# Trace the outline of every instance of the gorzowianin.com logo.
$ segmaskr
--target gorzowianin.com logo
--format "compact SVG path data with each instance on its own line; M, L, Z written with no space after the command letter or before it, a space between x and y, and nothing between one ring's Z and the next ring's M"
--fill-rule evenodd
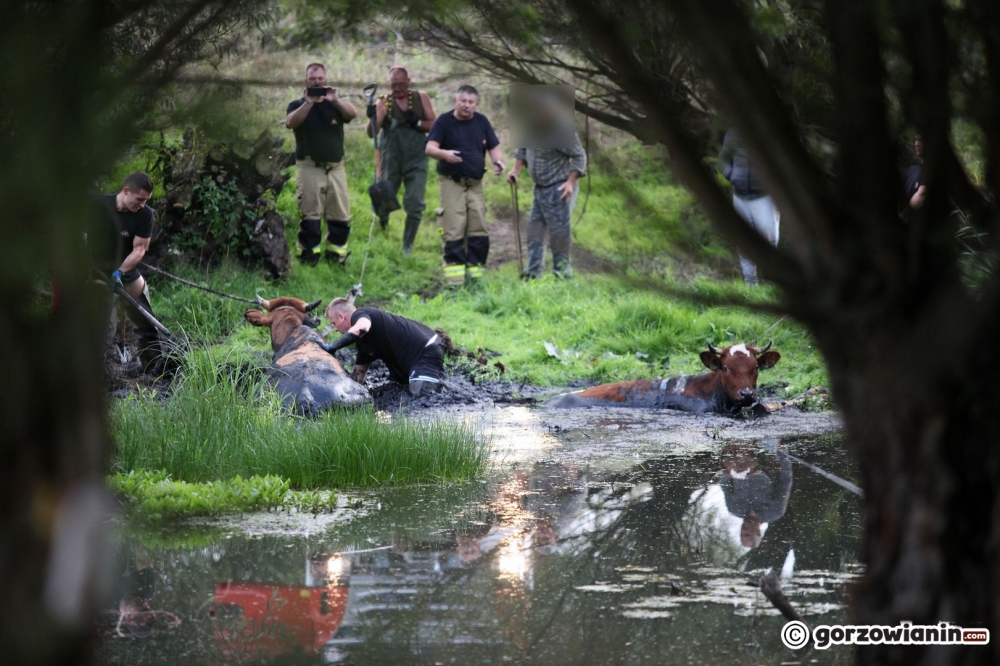
M867 625L819 625L811 630L805 623L794 620L786 623L781 632L781 639L785 646L791 649L798 649L806 646L812 640L817 649L826 649L834 645L875 645L879 644L908 645L984 645L989 643L989 629L968 629L942 622L936 625L913 625L907 621L895 626Z

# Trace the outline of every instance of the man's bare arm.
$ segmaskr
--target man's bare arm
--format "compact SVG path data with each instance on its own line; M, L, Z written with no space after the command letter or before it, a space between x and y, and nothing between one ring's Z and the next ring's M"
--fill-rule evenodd
M137 267L142 260L149 247L151 239L147 238L136 237L133 242L133 248L129 255L124 260L119 269L122 273L126 273L131 270Z
M311 98L307 97L305 102L287 116L285 123L289 129L295 129L301 125L305 120L315 103L315 100L321 98Z
M423 107L424 119L418 124L417 128L425 133L429 132L437 116L434 111L429 97L427 93L421 92L420 95L420 99Z

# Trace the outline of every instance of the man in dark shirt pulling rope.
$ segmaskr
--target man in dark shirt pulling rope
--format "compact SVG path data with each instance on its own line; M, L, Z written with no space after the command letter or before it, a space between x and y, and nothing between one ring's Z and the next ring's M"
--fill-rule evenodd
M154 224L154 210L147 205L155 186L145 172L135 172L126 177L121 191L115 194L100 195L96 200L100 211L87 235L87 242L93 266L110 273L111 279L123 286L124 290L148 312L155 317L150 304L147 283L137 268L149 247ZM162 350L156 328L131 305L126 303L125 312L133 323L138 338L139 356L145 373L157 373L157 363L162 357Z
M439 387L444 373L443 369L444 353L439 336L424 324L374 308L357 308L345 298L335 298L326 309L326 316L343 337L323 348L331 353L356 343L358 351L352 379L363 384L372 360L380 359L385 363L393 380L408 387L409 393L414 397L419 396L425 388Z

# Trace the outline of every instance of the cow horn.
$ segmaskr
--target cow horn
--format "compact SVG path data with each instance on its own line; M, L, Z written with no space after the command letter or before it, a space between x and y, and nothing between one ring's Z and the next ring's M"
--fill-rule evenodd
M720 355L720 357L723 353L723 350L716 348L710 341L708 344L708 348L713 354Z
M256 294L255 299L258 304L264 308L269 310L269 301L264 299L258 294Z
M751 345L750 350L756 355L760 355L768 351L772 345L773 340L769 340L769 342L762 348L752 347Z
M321 303L323 299L320 299L306 305L305 307L305 311L308 312L313 310L318 307Z

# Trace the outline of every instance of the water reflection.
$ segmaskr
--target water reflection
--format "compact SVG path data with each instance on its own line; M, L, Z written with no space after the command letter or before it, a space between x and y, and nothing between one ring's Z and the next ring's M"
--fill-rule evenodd
M765 567L782 567L794 550L798 572L785 583L792 602L809 614L843 614L843 586L857 571L860 502L856 497L810 471L795 470L777 441L722 446L715 450L650 459L624 471L607 470L584 462L537 462L519 466L493 482L463 487L401 489L380 494L380 508L352 522L309 537L232 537L197 547L161 545L150 550L170 585L160 596L187 621L179 631L157 638L155 651L136 641L105 640L101 657L107 663L177 663L177 655L195 655L206 663L543 663L728 662L748 650L757 655L787 655L778 638L782 622L756 590L755 582ZM852 471L836 442L790 442L797 453L849 477ZM134 543L150 539L137 533Z

